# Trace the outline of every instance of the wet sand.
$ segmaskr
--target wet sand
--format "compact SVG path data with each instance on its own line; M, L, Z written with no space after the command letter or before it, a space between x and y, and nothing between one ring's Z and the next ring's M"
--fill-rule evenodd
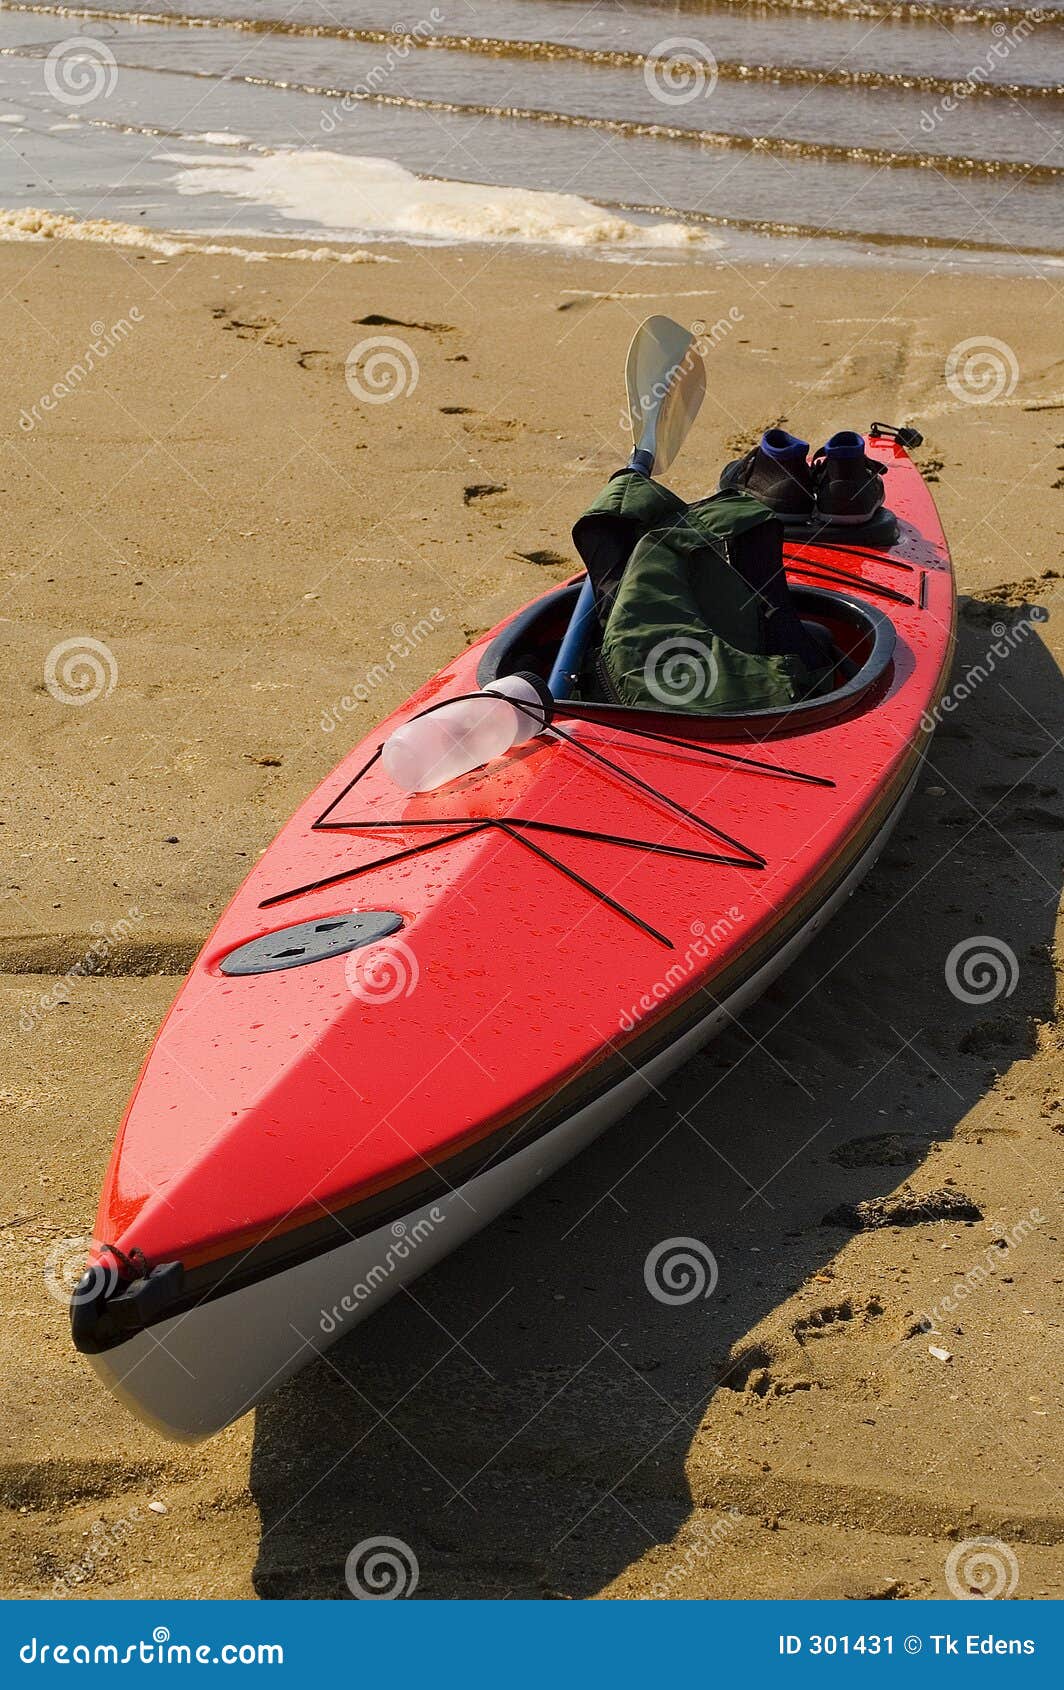
M962 1543L992 1535L994 1564L1017 1598L1062 1594L1060 1148L1064 1087L1056 929L1064 831L1061 534L1064 523L1064 380L1059 289L1047 281L536 257L481 249L389 252L394 262L353 265L132 251L58 241L0 245L4 501L5 899L0 920L5 1298L0 1409L3 1590L11 1595L344 1597L347 1552L367 1536L401 1537L418 1556L420 1596L938 1596L976 1572ZM823 936L738 1026L561 1175L234 1428L199 1449L167 1444L123 1414L68 1345L66 1312L43 1283L43 1263L89 1231L113 1132L152 1034L221 905L298 801L356 739L475 634L574 568L567 529L623 451L619 373L633 324L654 310L712 325L705 412L673 475L681 493L708 490L724 460L778 419L818 444L834 427L917 421L963 591L956 675L970 678L935 743L918 793L884 860ZM668 1309L646 1294L641 1265L653 1243L679 1235L709 1241L721 1268L712 1298ZM1016 957L1015 987L967 1004L946 989L946 957L972 936L991 936ZM354 397L344 378L351 347L377 335L396 340L405 393L384 404ZM856 1232L824 1219L840 1207L907 1191L925 1199L909 1223ZM974 336L991 360L946 384L947 355ZM940 1192L967 1197L981 1218L953 1220ZM1003 385L993 402L973 403L980 367Z

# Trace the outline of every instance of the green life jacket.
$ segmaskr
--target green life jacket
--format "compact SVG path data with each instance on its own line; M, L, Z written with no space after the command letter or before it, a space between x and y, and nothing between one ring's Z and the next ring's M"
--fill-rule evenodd
M794 609L782 567L782 526L768 508L744 492L719 492L688 506L665 486L632 471L617 473L573 528L573 539L593 581L602 639L594 670L599 689L609 701L637 707L700 714L783 708L832 685L834 664L825 645L806 629Z

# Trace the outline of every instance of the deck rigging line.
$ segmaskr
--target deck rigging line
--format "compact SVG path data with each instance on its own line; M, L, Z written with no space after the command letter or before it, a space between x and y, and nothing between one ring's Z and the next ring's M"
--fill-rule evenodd
M831 583L844 583L858 587L864 592L907 606L912 606L914 602L912 598L894 589L853 574L848 571L837 570L822 562L787 556L784 564L790 571L807 574L813 579Z
M880 564L910 573L914 573L914 566L902 560L894 558L885 552L848 543L815 539L805 539L797 537L784 539L785 548L799 546L806 549L826 550L832 553L843 553L870 560Z
M675 949L671 940L648 922L527 836L534 832L583 839L661 855L754 870L767 867L766 857L713 825L647 781L550 721L542 731L622 780L736 854L665 843L573 825L511 815L421 818L333 819L339 806L383 755L383 742L311 825L311 831L361 832L443 829L437 836L262 899L259 908L270 909L310 892L347 882L365 873L490 830L497 831L529 851L666 948ZM626 723L608 724L639 738L695 753L714 756L735 765L803 782L832 788L833 780ZM417 715L428 715L449 704L486 696L480 691L440 700ZM543 714L515 699L506 701L541 722ZM588 720L567 704L563 713L575 720Z

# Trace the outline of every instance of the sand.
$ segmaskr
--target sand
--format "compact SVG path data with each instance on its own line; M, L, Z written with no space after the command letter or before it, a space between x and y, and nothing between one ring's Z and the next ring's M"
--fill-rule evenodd
M3 455L4 906L0 920L5 1296L0 1407L3 1592L17 1595L346 1597L346 1554L367 1536L401 1537L418 1556L421 1597L935 1597L980 1576L966 1540L991 1535L994 1575L1019 1598L1062 1594L1060 1139L1064 1077L1055 939L1061 867L1064 604L1057 575L1064 513L1064 373L1059 285L1035 279L924 278L913 272L616 261L478 249L387 250L388 265L282 262L55 241L0 244L0 359L7 416ZM779 418L817 443L834 427L917 420L963 589L957 676L970 675L889 854L825 934L737 1027L561 1175L237 1426L198 1449L167 1444L123 1414L68 1344L66 1312L44 1283L43 1264L88 1232L113 1132L154 1029L223 902L297 802L359 736L479 631L574 568L567 528L623 451L618 373L632 325L655 309L709 325L707 407L673 478L687 496L711 487L722 461ZM721 1271L714 1297L673 1310L648 1297L638 1265L654 1242L685 1234L710 1241ZM945 988L951 948L981 934L1008 946L1018 963L1012 994L965 1004ZM871 1231L824 1223L839 1208L906 1192L926 1200ZM404 393L385 403L363 358L345 382L352 347L388 336ZM990 360L944 380L951 350L990 337ZM961 1221L940 1193L967 1198L981 1218Z

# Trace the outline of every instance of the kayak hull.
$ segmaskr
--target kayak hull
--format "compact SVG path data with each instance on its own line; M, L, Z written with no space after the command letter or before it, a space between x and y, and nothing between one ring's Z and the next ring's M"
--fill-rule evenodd
M842 877L796 929L735 990L666 1045L534 1141L503 1156L496 1164L374 1230L225 1294L208 1299L90 1357L92 1365L107 1388L137 1416L171 1439L199 1442L239 1418L409 1284L499 1216L594 1141L746 1009L787 968L854 891L873 866L899 819L918 779L916 769L884 821Z

